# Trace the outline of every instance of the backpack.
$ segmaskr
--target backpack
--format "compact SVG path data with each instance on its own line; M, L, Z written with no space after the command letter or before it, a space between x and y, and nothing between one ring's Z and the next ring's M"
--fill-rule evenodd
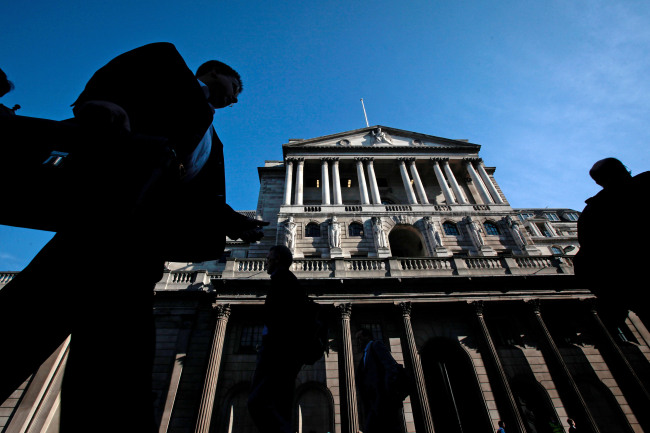
M325 353L329 354L328 322L325 312L325 308L308 297L304 314L305 322L303 330L303 343L301 346L301 354L302 362L307 365L312 365L322 358Z

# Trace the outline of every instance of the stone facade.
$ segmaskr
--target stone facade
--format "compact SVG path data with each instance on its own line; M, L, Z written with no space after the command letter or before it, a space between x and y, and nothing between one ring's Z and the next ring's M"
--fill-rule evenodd
M153 374L159 432L254 432L246 410L248 388L255 366L255 348L261 338L261 311L269 281L263 260L272 244L285 244L294 251L293 271L314 299L330 309L330 354L300 372L296 383L295 426L298 432L357 433L364 417L357 396L354 372L362 351L351 337L361 326L371 329L415 378L416 390L404 401L403 432L463 432L494 431L499 420L506 420L507 432L567 432L566 417L574 418L581 432L650 432L649 402L650 372L650 333L632 311L626 318L612 317L574 277L572 258L578 250L576 222L580 212L569 209L512 209L494 176L495 168L486 166L479 157L480 145L379 126L305 140L291 140L283 146L283 161L267 161L259 168L260 190L257 209L248 213L269 222L263 241L251 245L229 240L223 259L204 263L170 263L163 279L156 286L155 304L158 343ZM67 348L66 343L0 410L0 431L56 432L58 386ZM7 283L12 274L0 274L0 284Z

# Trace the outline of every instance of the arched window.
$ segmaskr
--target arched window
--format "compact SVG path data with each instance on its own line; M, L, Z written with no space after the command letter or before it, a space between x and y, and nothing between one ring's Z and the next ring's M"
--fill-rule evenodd
M490 221L486 221L484 224L485 229L487 234L490 235L500 235L500 232L498 227L495 222Z
M563 250L560 247L556 246L552 246L551 249L552 254L556 255L560 255L564 254Z
M309 222L311 223L308 223L305 229L305 237L319 237L321 236L320 231L320 225L314 222Z
M452 222L446 221L448 222L443 223L443 229L446 235L453 236L459 236L459 231L456 224Z
M348 228L349 234L349 236L353 237L354 236L363 236L364 233L362 224L358 222L353 222L351 223L350 223Z
M319 384L312 383L308 383L298 388L296 392L296 403L294 407L294 431L302 431L303 433L320 432L334 432L334 420L333 399L330 393L326 388Z

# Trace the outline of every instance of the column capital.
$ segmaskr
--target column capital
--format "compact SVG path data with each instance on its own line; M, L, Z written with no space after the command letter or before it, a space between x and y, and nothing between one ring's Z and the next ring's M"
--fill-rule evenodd
M287 157L285 160L285 164L289 164L292 165L295 160L291 157Z
M524 301L526 305L530 308L533 313L537 315L541 315L541 301L538 299L532 299Z
M416 158L414 157L399 157L398 156L397 161L404 162L415 162Z
M305 158L303 157L299 157L293 156L291 157L285 157L286 161L293 162L300 162L304 161Z
M335 304L335 308L338 310L341 315L343 319L349 319L351 315L351 311L352 305L351 303L343 303L341 304Z
M368 157L354 157L354 160L358 162L363 162L368 161L374 158Z
M431 161L436 162L447 162L449 161L449 157L430 157Z
M463 160L464 161L469 163L474 162L480 162L481 160L481 158L475 157L464 157Z
M396 304L400 309L403 317L408 318L410 318L412 310L412 306L411 302L406 301L408 302L401 302Z
M218 319L228 319L230 315L231 311L231 309L230 304L214 304L213 303L212 308Z
M474 308L474 312L475 312L477 316L482 317L484 316L484 313L486 306L485 302L482 300L477 300L475 301L468 301L468 304Z

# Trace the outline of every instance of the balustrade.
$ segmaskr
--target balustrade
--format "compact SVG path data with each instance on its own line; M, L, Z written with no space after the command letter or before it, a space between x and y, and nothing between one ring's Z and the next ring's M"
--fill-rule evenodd
M412 206L408 205L386 205L385 207L386 211L391 212L411 211L412 211Z
M237 270L240 272L260 272L266 269L265 259L249 259L247 260L238 260L237 263L238 263Z
M550 258L540 257L517 257L516 260L517 265L522 268L543 268L552 267L553 264Z
M327 259L319 260L314 260L306 259L302 260L298 259L293 261L292 268L293 271L314 272L332 271L332 263Z
M321 212L321 206L304 206L304 212Z
M406 258L400 260L401 268L403 270L444 270L453 269L452 265L451 260L447 259L426 259Z
M366 259L352 259L350 260L346 260L346 270L351 271L386 271L386 264L384 260Z
M196 277L196 273L192 271L193 272L171 272L171 282L174 284L189 284L194 282Z
M466 264L469 269L497 269L504 268L503 264L499 258L468 258L464 260Z

